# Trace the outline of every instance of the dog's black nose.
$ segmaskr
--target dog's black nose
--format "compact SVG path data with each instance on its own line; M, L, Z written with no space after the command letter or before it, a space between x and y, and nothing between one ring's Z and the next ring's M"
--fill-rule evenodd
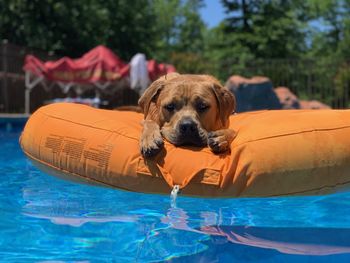
M197 127L196 123L189 119L184 119L179 125L179 129L181 133L181 134L185 135L190 134L194 134L192 133L197 132Z

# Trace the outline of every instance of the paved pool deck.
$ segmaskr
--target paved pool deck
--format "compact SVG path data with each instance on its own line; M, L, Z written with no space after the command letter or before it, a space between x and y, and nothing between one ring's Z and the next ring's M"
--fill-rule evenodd
M10 122L25 121L29 118L30 114L14 113L0 113L0 122Z
M30 115L31 114L19 113L0 113L0 118L22 118L26 117L27 119Z

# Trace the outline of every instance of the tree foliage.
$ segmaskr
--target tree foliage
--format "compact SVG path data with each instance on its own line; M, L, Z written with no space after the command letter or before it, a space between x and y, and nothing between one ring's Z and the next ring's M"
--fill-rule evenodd
M228 12L229 16L224 22L224 29L227 36L233 38L236 43L248 48L251 54L258 58L271 58L296 57L306 50L306 33L305 29L307 17L305 10L306 6L305 1L291 0L260 1L256 0L224 0L222 1Z
M8 1L0 1L0 32L1 38L6 39L13 43L54 52L59 55L78 56L97 45L104 44L112 48L125 59L129 58L137 52L142 52L149 53L154 47L154 14L148 0L51 0L44 1L38 0L10 0Z
M142 52L149 57L161 61L175 64L179 71L193 73L211 73L225 80L230 74L237 73L244 74L248 63L269 59L293 59L321 57L320 61L339 60L350 57L350 0L265 0L220 0L226 11L226 16L219 25L208 29L200 15L200 10L204 4L203 0L49 0L9 0L0 2L0 37L13 43L54 52L58 55L64 55L76 57L97 45L103 44L111 48L125 60L129 60L135 53Z
M157 19L156 27L157 37L157 46L153 55L160 60L165 61L173 62L171 58L181 57L186 58L186 54L190 53L190 57L196 57L196 54L202 55L204 43L205 25L199 14L199 10L203 5L203 0L186 0L188 1L172 0L167 1L159 0L154 0L153 5L154 5L155 15Z

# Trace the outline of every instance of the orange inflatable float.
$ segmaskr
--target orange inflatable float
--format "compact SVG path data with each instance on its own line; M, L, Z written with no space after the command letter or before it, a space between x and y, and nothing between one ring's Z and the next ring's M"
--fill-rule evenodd
M153 159L144 159L140 154L138 141L141 130L142 114L131 112L111 111L92 108L84 105L61 103L42 107L33 114L28 121L21 136L20 141L23 151L38 167L51 174L70 180L102 185L132 191L151 193L169 193L176 184L181 188L181 194L210 197L254 197L322 194L350 189L350 110L308 110L262 111L233 115L230 119L230 127L239 133L231 146L231 151L225 154L215 155L207 148L177 147L166 142L164 150Z

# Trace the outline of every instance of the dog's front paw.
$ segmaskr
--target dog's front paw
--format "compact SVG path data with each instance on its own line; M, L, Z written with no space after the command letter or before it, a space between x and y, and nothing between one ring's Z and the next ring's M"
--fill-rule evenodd
M215 153L221 153L226 151L230 149L230 146L232 141L236 135L236 134L233 130L225 129L224 130L220 130L211 132L208 133L208 145L211 150Z
M142 136L140 142L140 148L141 154L145 157L152 157L159 153L162 149L164 145L164 142L162 137L160 133L154 132L156 133L151 134L147 134Z

